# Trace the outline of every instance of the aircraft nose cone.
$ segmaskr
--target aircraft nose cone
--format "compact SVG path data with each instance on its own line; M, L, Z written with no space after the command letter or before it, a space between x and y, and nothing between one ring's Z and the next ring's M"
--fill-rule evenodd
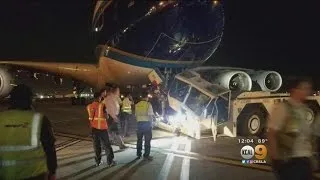
M215 51L221 40L224 23L223 8L220 1L205 1L201 2L197 1L133 1L118 0L120 1L105 1L104 4L100 5L94 18L92 28L101 43L105 44L123 51L141 56L162 60L183 61L203 61L209 58Z

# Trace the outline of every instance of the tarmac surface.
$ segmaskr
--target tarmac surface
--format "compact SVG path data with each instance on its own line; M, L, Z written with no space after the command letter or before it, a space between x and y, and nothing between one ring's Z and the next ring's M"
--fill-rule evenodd
M266 180L271 180L275 179L267 160L267 164L243 164L240 152L241 148L246 144L239 143L239 139L249 139L242 137L233 138L225 137L219 137L215 143L209 135L199 140L183 136L178 137L169 132L158 130L153 130L153 136L151 154L154 158L154 161L136 160L136 152L135 121L130 121L130 137L123 139L128 147L126 150L121 150L116 146L112 146L115 153L116 166L109 168L104 164L98 167L95 167L93 146L88 125L86 111L84 106L73 106L69 103L57 102L51 102L49 103L36 103L36 110L42 112L48 116L54 128L56 139L56 147L58 159L57 179L65 180L70 179L78 179L82 180L86 179L127 180L174 180L178 179L183 180L249 180L253 179ZM315 177L320 177L318 174L314 174ZM249 143L248 145L255 146ZM105 155L102 159L105 160Z

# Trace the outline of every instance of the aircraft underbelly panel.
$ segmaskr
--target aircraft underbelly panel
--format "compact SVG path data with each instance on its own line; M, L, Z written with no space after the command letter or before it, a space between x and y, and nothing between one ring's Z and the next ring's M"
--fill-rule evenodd
M104 75L108 79L110 78L112 82L125 85L130 84L134 85L137 84L141 84L150 83L150 79L149 81L148 76L153 70L152 68L146 68L132 65L123 63L113 59L106 57L101 57L102 59L101 60L103 61L100 61L103 67L99 67L105 70L103 71ZM104 73L104 72L108 72L109 73ZM108 75L110 77L108 78L107 77Z

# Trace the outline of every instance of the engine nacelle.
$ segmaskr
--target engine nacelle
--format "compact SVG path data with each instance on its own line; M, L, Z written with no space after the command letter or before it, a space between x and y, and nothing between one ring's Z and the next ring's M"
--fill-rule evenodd
M63 79L61 77L57 76L53 76L52 78L54 83L56 84L54 85L59 85L59 86L63 84Z
M9 73L7 69L0 67L0 98L3 98L8 96L11 91L13 87L11 84L13 79L11 73Z
M232 91L250 91L252 87L252 82L251 78L246 72L240 71L224 71L220 73L219 74L218 76L214 81L225 88L227 88Z
M277 72L273 71L257 71L251 76L252 80L257 82L259 85L262 91L274 92L280 89L282 85L282 79L281 75Z

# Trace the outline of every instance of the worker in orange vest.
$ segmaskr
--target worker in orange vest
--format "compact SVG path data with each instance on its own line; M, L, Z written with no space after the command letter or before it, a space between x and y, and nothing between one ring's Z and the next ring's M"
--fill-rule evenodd
M109 167L116 165L116 162L112 159L114 159L114 155L113 150L110 143L108 133L108 126L106 118L106 111L105 106L104 104L99 102L100 98L100 93L95 93L94 96L94 102L88 105L87 108L88 113L89 117L89 122L92 129L92 133L94 144L96 166L98 166L102 164L101 157L101 143L102 143L104 147L103 147L106 151L107 159L107 163Z

